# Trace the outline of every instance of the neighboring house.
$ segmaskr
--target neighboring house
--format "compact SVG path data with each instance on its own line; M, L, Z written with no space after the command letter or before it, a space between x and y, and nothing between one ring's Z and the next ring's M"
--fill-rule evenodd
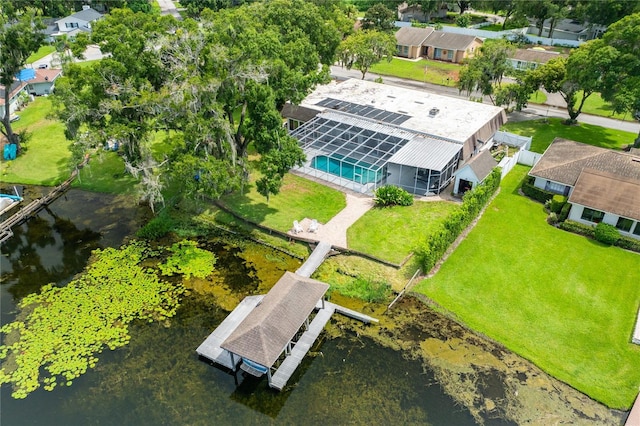
M541 189L568 196L568 200L572 205L568 219L591 225L600 222L608 223L618 228L621 234L640 239L640 157L629 153L610 150L559 138L556 138L547 149L540 160L528 174L535 178L534 185Z
M54 37L65 34L70 37L74 37L79 32L87 32L91 31L91 24L96 21L102 18L103 15L90 7L91 6L84 5L82 10L64 18L55 21L59 30L51 35Z
M563 19L556 22L554 28L552 35L552 39L557 39L577 41L585 41L597 38L601 36L606 31L606 27L601 25L585 23L570 19ZM543 28L542 37L549 37L550 26L553 19L550 18L544 21ZM528 30L528 34L538 36L539 30L534 21L530 19L530 24Z
M402 2L398 7L398 21L409 22L413 21L422 22L429 22L431 18L443 18L447 16L448 9L447 5L443 3L437 12L433 12L429 14L425 14L420 6L421 5L410 5L406 2Z
M15 81L10 90L10 98L9 102L10 106L10 114L12 115L16 111L22 106L22 99L21 94L23 93L27 83L22 81ZM5 93L6 89L4 85L0 85L0 118L4 118L5 112Z
M519 70L523 70L534 69L549 62L552 59L560 57L564 57L567 55L561 55L559 52L547 51L542 48L532 48L530 49L517 49L512 57L509 59L514 69Z
M489 149L485 149L477 155L473 157L458 169L455 173L455 184L453 190L454 195L463 194L467 191L472 189L477 185L483 182L484 180L498 164L492 155Z
M287 105L281 111L292 134L306 153L307 160L302 167L296 168L299 172L343 186L362 193L371 193L380 186L387 184L397 185L414 194L421 195L432 195L442 192L451 182L460 162L468 160L492 139L494 134L507 121L503 108L364 80L351 79L317 87L299 106Z
M423 45L434 30L432 27L421 28L415 27L402 27L396 33L396 56L414 59L428 55L427 54L427 47Z
M396 48L397 56L413 59L420 57L425 57L432 59L457 63L462 63L465 58L474 56L476 50L483 45L483 40L475 36L451 33L435 30L431 28L403 27L396 32L397 47Z
M37 69L35 73L35 78L31 80L27 81L27 85L26 89L29 94L36 96L48 95L54 92L53 91L55 86L55 80L62 75L62 69Z

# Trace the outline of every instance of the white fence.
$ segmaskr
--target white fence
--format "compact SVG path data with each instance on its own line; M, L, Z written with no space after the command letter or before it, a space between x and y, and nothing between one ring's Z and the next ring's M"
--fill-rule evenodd
M472 28L467 28L447 26L443 26L440 31L451 33L475 36L484 38L499 39L506 37L510 39L515 37L519 34L527 35L526 34L528 28L523 28L501 31L491 31Z
M498 167L501 167L501 178L503 179L512 169L516 164L521 164L529 166L532 166L536 164L542 156L542 154L537 153L521 148L511 157L505 157L499 162Z
M527 137L507 132L497 131L493 137L493 141L504 144L509 146L518 147L526 149L529 149L531 146L532 137Z

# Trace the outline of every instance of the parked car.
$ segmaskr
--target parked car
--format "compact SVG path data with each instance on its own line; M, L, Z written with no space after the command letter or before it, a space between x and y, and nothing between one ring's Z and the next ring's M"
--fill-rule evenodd
M44 63L37 65L38 70L39 69L46 69L48 68L48 64Z

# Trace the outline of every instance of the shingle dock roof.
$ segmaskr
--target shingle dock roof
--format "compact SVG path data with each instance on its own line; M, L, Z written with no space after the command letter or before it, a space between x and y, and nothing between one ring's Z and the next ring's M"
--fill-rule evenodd
M254 310L244 319L227 339L221 344L222 348L267 367L271 367L302 325L312 312L318 302L329 288L328 284L289 272L285 273Z

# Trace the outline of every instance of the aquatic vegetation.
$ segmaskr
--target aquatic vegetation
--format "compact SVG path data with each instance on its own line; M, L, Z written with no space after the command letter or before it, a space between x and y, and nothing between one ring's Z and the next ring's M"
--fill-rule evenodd
M172 253L164 264L160 264L159 267L163 274L167 276L171 276L177 273L182 275L186 280L192 276L200 278L204 278L211 274L216 261L215 255L209 251L201 249L197 247L197 242L190 240L183 240L172 245L169 249Z
M32 294L24 298L18 305L20 312L15 321L0 328L0 333L4 334L4 343L0 348L0 357L3 361L0 371L0 384L9 383L13 386L12 396L18 399L23 398L43 385L45 390L53 390L58 384L70 386L73 380L95 366L98 360L97 355L107 347L112 350L126 345L129 341L128 324L135 320L160 321L174 316L184 290L184 286L161 281L154 269L141 267L141 263L147 256L147 244L140 242L134 242L119 249L108 248L94 251L93 258L85 273L64 287L57 287L51 284L44 286L39 294Z

